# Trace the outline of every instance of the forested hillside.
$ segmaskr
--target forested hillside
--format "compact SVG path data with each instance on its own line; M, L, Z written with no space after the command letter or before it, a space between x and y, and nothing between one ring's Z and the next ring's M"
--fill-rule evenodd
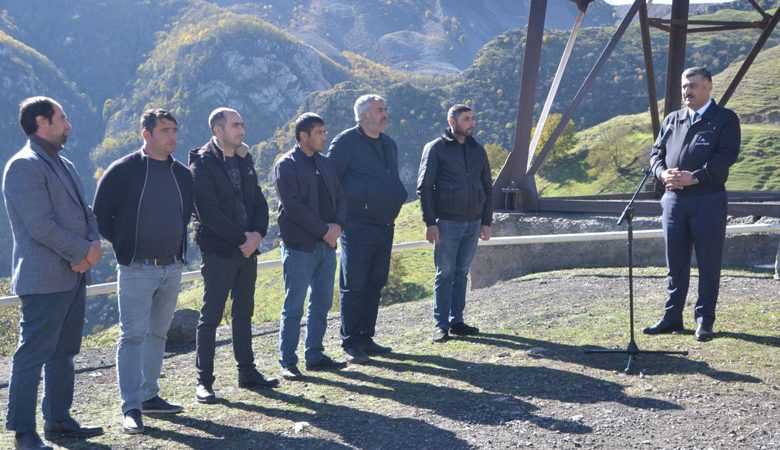
M477 3L407 0L352 2L329 0L250 2L235 0L147 0L55 2L47 0L11 0L0 4L0 134L0 157L4 162L25 142L17 123L18 102L29 95L46 94L61 100L74 126L65 154L78 166L90 197L95 185L94 176L112 160L141 145L138 118L143 109L154 106L171 109L180 121L178 157L208 139L207 114L215 107L228 105L241 111L247 124L246 142L252 146L259 172L267 175L276 157L292 146L291 121L304 110L323 114L332 137L353 124L352 105L358 95L376 91L389 99L391 134L401 149L401 175L412 193L422 145L442 131L446 108L457 101L472 104L477 112L477 139L488 145L497 167L513 142L529 0L492 2L492 8L480 8ZM634 154L618 160L609 180L589 171L612 141L635 149L645 145L649 130L639 30L631 27L576 113L558 162L544 166L539 185L546 194L613 192L630 184L614 182L639 161ZM776 162L778 125L777 30L731 103L746 124L746 150L733 179L746 188L778 189L770 163ZM612 34L617 17L610 6L598 0L589 7L587 24L579 37L553 111L558 113L567 105ZM758 35L756 29L690 36L688 64L706 65L716 74L719 88L726 84ZM549 5L536 111L540 109L578 9L573 1L553 1ZM667 34L652 31L657 89L664 91ZM703 18L758 20L756 12L720 8ZM10 261L10 238L0 242L0 261ZM609 129L630 132L624 140L610 134ZM7 220L0 220L0 233L8 237ZM109 257L99 274L111 274ZM0 264L0 276L8 275L9 264ZM265 194L274 196L266 183Z

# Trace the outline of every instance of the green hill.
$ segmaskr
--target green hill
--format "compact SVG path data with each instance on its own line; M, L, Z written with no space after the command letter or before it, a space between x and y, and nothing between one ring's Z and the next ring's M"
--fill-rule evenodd
M543 166L539 186L541 194L547 196L629 192L638 180L641 169L645 167L652 143L649 114L644 113L628 116L619 116L577 133L579 143L560 164ZM776 170L780 163L780 104L777 100L780 96L780 74L777 70L777 62L780 58L780 45L761 52L727 106L739 115L742 125L742 145L739 159L732 169L727 188L735 190L780 191L780 173ZM718 99L738 69L741 62L735 62L722 72L714 76L713 98ZM596 172L595 167L603 168Z

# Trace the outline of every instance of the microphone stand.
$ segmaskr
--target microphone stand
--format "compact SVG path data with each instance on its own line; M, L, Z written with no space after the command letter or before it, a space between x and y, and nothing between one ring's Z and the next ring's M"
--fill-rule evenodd
M634 315L633 264L633 226L632 221L634 213L634 205L637 197L647 181L651 173L650 168L644 169L644 177L618 220L617 225L621 225L625 221L627 225L628 262L629 286L629 316L630 342L625 350L613 349L590 349L583 351L587 354L596 353L622 353L628 355L628 361L625 369L625 373L629 374L633 373L633 362L639 354L671 354L688 355L688 351L654 351L640 350L635 341Z

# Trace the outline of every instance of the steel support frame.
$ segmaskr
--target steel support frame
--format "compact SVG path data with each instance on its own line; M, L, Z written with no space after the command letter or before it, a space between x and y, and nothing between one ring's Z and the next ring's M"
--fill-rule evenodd
M546 0L532 0L522 77L514 146L494 184L494 204L497 210L503 209L505 194L502 189L514 184L525 194L518 199L519 210L542 210L607 212L611 206L597 207L598 199L578 197L566 197L539 199L534 177L580 103L635 15L639 14L639 19L648 89L648 99L653 133L656 137L660 131L660 118L658 114L654 69L649 28L652 26L669 32L669 48L665 92L664 115L680 108L681 94L678 83L684 68L688 33L728 29L761 28L762 33L727 88L719 102L722 106L726 104L760 51L780 21L780 7L771 15L767 13L753 0L747 0L762 17L761 22L728 22L688 20L689 0L673 0L671 20L648 19L645 0L636 0L596 62L540 153L530 166L530 154L531 130L541 56L541 44L544 31L543 27L546 10ZM736 204L730 203L742 212L757 215L780 216L780 207L777 203L780 193L742 192L743 201ZM592 0L573 0L583 12ZM687 28L689 24L710 25L691 29ZM751 198L759 202L770 200L767 204L758 203L750 204ZM640 210L655 212L655 208L649 206ZM768 193L772 200L765 198Z

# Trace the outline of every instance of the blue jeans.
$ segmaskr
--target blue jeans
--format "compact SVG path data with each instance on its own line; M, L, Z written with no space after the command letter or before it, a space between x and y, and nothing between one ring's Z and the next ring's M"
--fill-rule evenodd
M13 358L8 390L8 412L6 420L6 429L23 433L36 431L37 394L42 368L44 368L44 383L42 409L44 420L54 422L68 419L73 400L74 384L74 367L73 358L80 352L85 310L85 282L83 276L72 291L47 294L21 295L21 313L19 343Z
M436 327L448 330L451 326L463 321L469 267L476 253L481 223L480 221L468 222L460 222L448 220L438 220L437 225L439 229L440 239L436 244L434 250L434 260L436 267L436 272L434 284L434 318L436 322Z
M394 232L394 227L353 222L346 224L341 236L340 297L342 347L346 349L360 344L374 337L381 292L388 279Z
M160 374L168 331L174 313L181 284L182 264L177 262L168 266L163 267L134 263L128 266L120 265L118 271L118 289L120 334L117 352L117 374L122 402L123 414L132 409L141 409L141 403L156 396L159 392L158 379Z
M280 325L280 364L284 367L295 366L298 361L296 350L299 342L301 322L306 294L310 291L308 307L304 358L307 363L316 363L324 357L323 339L327 328L327 315L333 303L334 279L336 264L335 250L323 242L317 242L314 252L297 251L281 244L281 250L285 287L285 296Z

